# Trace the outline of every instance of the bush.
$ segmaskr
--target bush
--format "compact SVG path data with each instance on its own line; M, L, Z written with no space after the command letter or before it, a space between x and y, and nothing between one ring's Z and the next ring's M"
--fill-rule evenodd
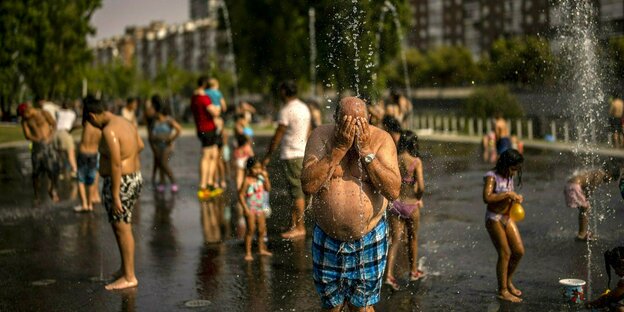
M501 112L505 118L518 118L523 116L524 112L517 99L509 90L506 86L500 85L478 88L467 98L464 104L464 110L467 115L471 117L484 118L492 117L497 112Z

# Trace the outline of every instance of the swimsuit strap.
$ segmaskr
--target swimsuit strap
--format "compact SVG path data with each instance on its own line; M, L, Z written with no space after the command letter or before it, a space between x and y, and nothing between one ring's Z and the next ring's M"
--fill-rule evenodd
M413 172L415 168L416 164L419 160L419 158L417 158L409 165L408 170L408 174L410 175L402 179L404 183L413 183L415 179L414 178L414 174Z

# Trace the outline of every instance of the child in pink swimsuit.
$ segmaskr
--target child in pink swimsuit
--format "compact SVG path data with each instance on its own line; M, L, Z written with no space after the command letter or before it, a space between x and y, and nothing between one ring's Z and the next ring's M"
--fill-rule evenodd
M246 261L252 261L253 257L251 251L252 240L257 224L258 234L259 255L263 256L270 256L273 254L268 251L264 238L266 234L266 213L268 209L265 198L270 190L271 186L268 174L261 164L253 157L249 157L246 164L246 175L239 190L239 202L243 208L244 213L247 223L247 230L245 236Z
M517 175L521 186L523 156L517 150L508 149L499 156L494 169L486 173L484 178L483 199L487 206L485 221L486 228L498 254L496 269L498 284L498 299L514 302L521 302L522 292L513 285L512 280L513 275L524 253L524 248L519 231L515 223L509 216L511 206L516 202L521 203L524 197L514 192L513 177Z
M418 145L418 137L411 131L407 130L402 132L397 145L398 153L399 166L402 178L401 192L398 200L394 201L389 208L389 218L391 240L388 254L387 271L385 283L397 290L399 286L393 274L397 255L400 246L404 231L407 231L410 269L410 281L414 281L418 280L424 276L424 272L418 269L418 233L420 213L419 212L423 205L422 197L424 193L424 183L422 162L419 156Z

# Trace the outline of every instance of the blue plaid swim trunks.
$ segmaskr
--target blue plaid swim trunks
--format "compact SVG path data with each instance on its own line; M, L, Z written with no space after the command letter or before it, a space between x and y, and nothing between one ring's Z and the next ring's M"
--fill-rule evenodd
M321 298L323 308L328 309L341 305L346 301L356 307L372 306L380 300L380 293L386 262L388 248L387 239L387 224L384 216L371 231L359 240L346 242L337 240L330 237L317 225L314 229L312 246L313 266L313 277L316 289Z

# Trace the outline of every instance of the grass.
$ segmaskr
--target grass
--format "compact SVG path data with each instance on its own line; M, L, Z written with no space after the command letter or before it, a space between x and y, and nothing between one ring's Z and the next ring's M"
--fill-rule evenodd
M25 140L24 137L21 127L18 125L0 125L0 144L9 142L20 141Z

